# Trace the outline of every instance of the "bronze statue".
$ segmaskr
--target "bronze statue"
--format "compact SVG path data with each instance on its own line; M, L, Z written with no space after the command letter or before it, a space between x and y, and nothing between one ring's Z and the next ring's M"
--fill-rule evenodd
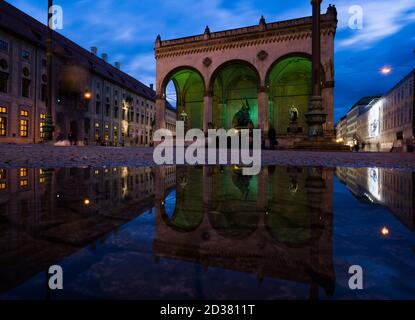
M236 113L233 119L232 124L234 128L247 128L250 123L252 123L252 121L250 117L250 106L248 100L244 101L246 102L242 102L242 106L240 110Z

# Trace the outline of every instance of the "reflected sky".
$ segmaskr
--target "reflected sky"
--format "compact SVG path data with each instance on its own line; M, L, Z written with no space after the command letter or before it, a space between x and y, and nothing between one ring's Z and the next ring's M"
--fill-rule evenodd
M381 169L265 167L257 177L243 176L239 167L199 167L125 168L88 168L45 170L24 168L0 171L0 299L243 299L415 299L415 268L414 201L415 174ZM47 290L47 269L54 264L62 265L64 273L64 291ZM364 272L364 290L353 291L348 288L348 270L351 265L360 265Z

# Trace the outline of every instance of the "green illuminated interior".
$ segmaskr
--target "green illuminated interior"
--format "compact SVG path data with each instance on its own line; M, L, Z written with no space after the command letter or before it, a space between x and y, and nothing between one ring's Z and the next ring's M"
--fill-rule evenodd
M213 177L213 185L212 206L209 215L210 222L213 228L224 237L233 238L242 238L246 237L256 230L259 220L259 216L257 210L257 176L246 176L242 175L241 168L235 167L221 167Z
M181 115L183 111L187 114L186 129L199 128L203 128L203 110L204 84L200 75L192 69L183 69L172 75L170 79L174 84L176 91L176 95L178 115L178 120L182 120Z
M177 177L176 200L174 211L169 221L169 225L182 231L190 231L196 229L201 223L203 219L203 170L196 168L192 168L185 172L179 172Z
M310 210L308 206L307 190L305 185L306 177L306 172L298 173L299 172L288 173L286 168L281 167L277 167L274 172L270 172L268 186L268 205L269 211L266 217L266 224L267 228L274 239L280 242L295 246L300 245L310 240L311 235L310 214Z
M249 112L250 118L255 128L258 126L258 98L257 94L258 90L258 77L255 71L249 67L241 63L235 63L225 67L219 72L214 81L213 90L213 124L215 128L219 128L230 129L235 127L234 122L234 118L237 112L241 110L242 106L248 102L250 108Z
M303 128L303 132L306 132L306 125L304 115L308 110L309 97L311 93L311 87L312 65L309 59L301 57L292 57L283 60L274 66L269 75L268 81L269 85L269 125L275 129L278 134L286 134L290 124L290 110L293 105L298 111L298 115L297 126Z

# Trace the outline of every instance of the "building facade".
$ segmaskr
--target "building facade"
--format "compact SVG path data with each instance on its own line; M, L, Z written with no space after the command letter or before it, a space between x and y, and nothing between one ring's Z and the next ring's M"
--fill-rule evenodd
M411 231L415 231L415 202L414 198L415 186L415 175L410 172L402 172L394 170L378 168L336 168L336 175L343 184L345 184L350 191L359 201L373 203L380 205L386 208L406 226Z
M120 63L108 64L108 54L97 57L97 48L92 47L89 52L58 33L53 34L53 62L52 114L55 128L54 133L54 140L69 140L77 144L94 144L120 146L129 145L151 145L155 121L155 93L152 86L148 87L120 70ZM0 24L0 143L37 143L42 141L46 110L45 102L47 97L46 43L47 27L6 2L2 1L0 6L2 17Z
M185 128L200 128L205 130L209 128L226 129L246 127L249 122L256 128L261 128L265 137L270 129L275 130L279 142L287 141L292 144L303 139L307 135L308 129L305 119L308 108L311 91L312 17L272 23L267 23L262 16L258 25L213 33L207 26L204 34L177 39L162 41L159 35L155 44L157 95L157 114L158 127L164 127L164 112L166 101L166 88L172 81L176 90L178 116L185 115ZM337 27L337 12L335 7L330 5L326 13L321 16L322 55L321 68L323 87L322 93L327 120L324 126L325 132L334 137L333 108L334 73L334 39Z
M414 88L415 78L415 70L413 70L388 92L384 96L362 98L357 104L353 106L347 114L346 139L344 143L351 146L358 145L362 151L394 151L413 152L415 147L415 118L414 114L415 106L415 92ZM336 124L337 136L344 135L344 123L343 118Z
M344 143L347 139L347 116L343 116L336 125L336 142L339 143Z

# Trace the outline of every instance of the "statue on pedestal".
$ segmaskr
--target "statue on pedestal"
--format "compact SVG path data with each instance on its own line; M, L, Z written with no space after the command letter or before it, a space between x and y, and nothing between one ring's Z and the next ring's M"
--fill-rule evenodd
M248 100L244 101L246 102L242 102L242 106L241 109L237 112L233 118L232 124L234 128L238 129L243 128L247 128L250 123L252 123L252 121L250 117L250 106Z

